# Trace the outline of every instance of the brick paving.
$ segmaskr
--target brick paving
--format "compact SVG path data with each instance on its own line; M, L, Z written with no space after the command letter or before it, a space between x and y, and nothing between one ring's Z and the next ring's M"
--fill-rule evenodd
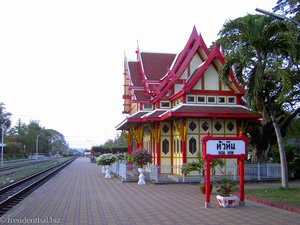
M227 208L222 208L217 205L214 192L211 196L211 200L212 208L204 208L204 195L200 194L198 185L185 185L181 184L161 185L148 184L144 186L140 186L135 183L122 183L119 178L105 179L100 169L96 164L90 163L88 158L78 158L72 164L67 167L0 218L0 224L53 224L76 225L151 225L159 224L182 225L204 224L211 225L227 224L234 225L251 224L280 225L299 224L300 214L295 213L253 202L247 201L245 207Z

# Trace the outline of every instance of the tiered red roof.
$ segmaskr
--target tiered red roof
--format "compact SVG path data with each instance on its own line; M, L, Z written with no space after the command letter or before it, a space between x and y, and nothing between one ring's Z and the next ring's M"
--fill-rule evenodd
M129 61L127 67L128 69L127 74L130 81L129 89L132 94L134 103L149 103L153 104L159 101L164 100L172 101L186 94L190 93L195 84L200 80L208 68L211 64L218 71L224 62L224 57L216 44L210 53L202 38L197 32L195 26L189 39L183 50L178 55L166 53L153 53L136 51L138 61ZM261 118L260 114L256 113L241 105L219 105L197 104L186 104L184 102L174 108L170 109L162 109L156 108L152 111L145 111L128 116L126 120L119 125L117 129L122 129L127 123L132 122L161 121L173 117L230 118L235 118L256 119ZM238 100L245 92L237 83L231 70L229 76L231 83L229 87L229 91L223 91L228 95L237 96ZM197 52L202 62L186 80L178 80L190 63ZM183 86L178 92L174 93L174 85L180 81Z

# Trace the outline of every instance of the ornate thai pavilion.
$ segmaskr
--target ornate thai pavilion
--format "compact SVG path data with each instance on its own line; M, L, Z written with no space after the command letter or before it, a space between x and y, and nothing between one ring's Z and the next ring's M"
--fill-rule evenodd
M161 166L161 172L179 174L181 165L189 161L197 160L202 147L201 138L209 132L212 136L227 137L236 137L250 122L257 121L262 115L252 111L245 106L242 98L245 92L237 83L232 72L229 72L230 83L226 84L221 81L218 74L225 59L217 45L210 51L195 28L194 28L183 50L178 54L171 54L143 52L138 48L136 52L137 60L131 61L125 57L124 64L124 112L127 116L116 128L123 131L127 141L129 154L134 148L143 147L152 152L154 159L154 163Z

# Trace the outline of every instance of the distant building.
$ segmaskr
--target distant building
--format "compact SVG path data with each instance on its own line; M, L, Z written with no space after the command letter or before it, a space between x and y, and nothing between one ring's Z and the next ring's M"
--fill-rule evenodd
M183 50L178 54L157 53L143 52L138 48L136 51L137 61L129 61L125 56L124 63L124 108L123 113L128 115L116 128L122 130L126 137L129 153L136 147L142 147L151 151L154 157L154 163L158 165L171 165L177 169L172 170L170 166L161 169L161 173L180 173L180 166L188 161L196 160L202 147L201 138L209 132L214 136L225 136L236 137L250 123L259 119L262 115L252 111L245 106L242 98L245 92L237 83L232 72L229 72L230 82L226 84L219 80L218 72L224 62L224 58L219 48L215 46L209 51L202 38L194 28Z

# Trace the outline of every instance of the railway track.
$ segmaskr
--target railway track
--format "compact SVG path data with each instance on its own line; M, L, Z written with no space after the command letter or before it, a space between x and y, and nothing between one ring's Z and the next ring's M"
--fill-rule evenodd
M7 186L0 189L0 217L4 214L14 206L16 205L32 192L32 191L36 189L65 167L77 158L75 157L74 157L61 164L52 167L45 170L32 175L12 184Z
M14 162L8 163L8 161L4 167L0 167L0 173L4 172L5 171L13 169L22 167L27 166L35 165L36 164L41 164L49 161L52 159L47 159L43 160L23 160L18 162Z

